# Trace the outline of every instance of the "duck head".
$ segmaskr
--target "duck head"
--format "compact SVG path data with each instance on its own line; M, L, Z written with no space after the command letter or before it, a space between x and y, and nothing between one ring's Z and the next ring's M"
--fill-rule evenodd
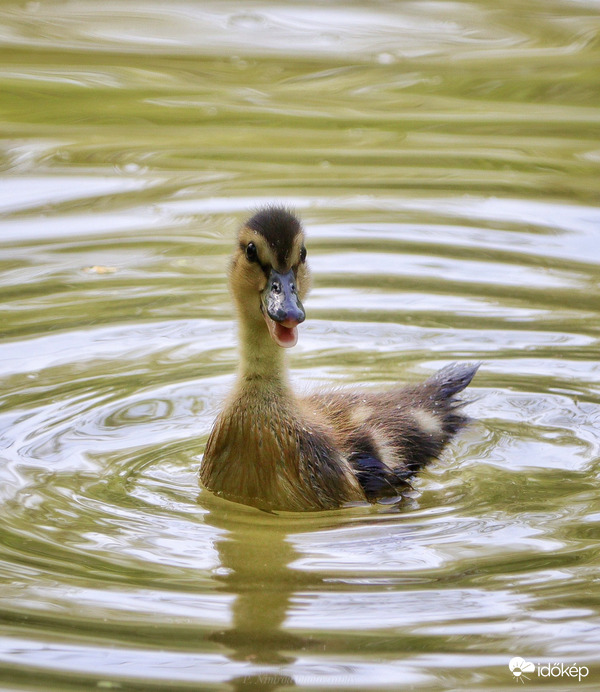
M247 221L238 233L238 243L232 259L230 274L231 287L241 321L256 330L267 330L274 343L283 348L295 346L298 337L297 326L305 320L305 314L302 301L309 289L309 274L306 262L306 253L304 232L298 219L288 210L278 207L269 207L260 211Z

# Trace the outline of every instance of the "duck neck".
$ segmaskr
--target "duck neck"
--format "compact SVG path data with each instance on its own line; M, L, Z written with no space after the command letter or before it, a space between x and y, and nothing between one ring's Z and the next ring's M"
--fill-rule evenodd
M243 383L255 382L264 386L270 385L286 389L288 382L284 356L284 349L280 347L272 340L264 323L260 322L249 322L242 320L240 324L240 347L241 353L239 377Z

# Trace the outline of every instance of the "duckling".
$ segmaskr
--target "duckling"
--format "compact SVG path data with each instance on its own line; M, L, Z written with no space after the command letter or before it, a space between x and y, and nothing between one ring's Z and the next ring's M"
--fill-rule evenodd
M470 383L479 365L455 364L445 367L420 385L394 388L384 392L348 392L336 390L301 398L294 395L289 384L284 361L284 351L297 343L299 326L305 319L304 301L310 282L304 231L299 220L287 209L274 206L261 209L241 227L230 265L230 284L239 323L241 355L237 382L210 432L200 471L200 480L206 488L229 500L271 511L329 510L353 503L375 502L382 498L399 496L409 485L409 479L430 460L438 456L447 443L468 421L455 395Z

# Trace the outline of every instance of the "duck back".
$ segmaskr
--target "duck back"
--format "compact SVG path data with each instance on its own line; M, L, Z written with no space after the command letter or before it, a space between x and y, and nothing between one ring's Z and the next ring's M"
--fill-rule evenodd
M367 499L372 502L380 498L398 495L402 488L408 486L409 479L428 462L439 455L449 440L467 424L469 419L460 409L466 402L456 398L457 394L467 387L478 369L478 364L453 364L444 368L421 384L396 388L385 392L346 393L339 391L314 395L307 399L309 408L319 408L335 435L336 443L350 463Z

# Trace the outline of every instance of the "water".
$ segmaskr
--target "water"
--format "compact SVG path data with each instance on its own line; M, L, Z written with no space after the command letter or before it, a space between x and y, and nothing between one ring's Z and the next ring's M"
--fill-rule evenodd
M176 690L515 689L596 689L600 684L599 497L600 144L600 9L597 2L302 3L266 2L3 2L0 6L1 325L0 496L0 682L3 690ZM304 515L269 515L215 498L198 487L197 472L208 432L236 368L235 329L225 277L234 231L251 211L267 200L292 204L305 221L314 283L298 345L290 355L293 382L302 391L328 384L371 386L422 379L447 362L482 360L468 411L479 420L421 475L402 504ZM509 672L508 661L517 655L537 666L522 679ZM581 679L544 665L575 665Z

